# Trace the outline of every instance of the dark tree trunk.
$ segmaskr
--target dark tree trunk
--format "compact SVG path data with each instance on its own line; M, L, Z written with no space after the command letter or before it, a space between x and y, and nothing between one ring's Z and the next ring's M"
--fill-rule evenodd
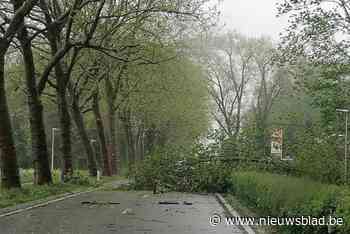
M10 1L13 5L14 9L18 9L19 5L23 6L20 10L16 11L16 13L9 24L9 26L5 32L1 32L7 37L3 38L0 38L0 124L0 144L1 172L1 188L17 188L21 187L16 152L12 132L12 128L8 108L5 89L5 56L8 49L10 45L12 38L17 32L21 27L19 26L23 25L24 18L32 9L37 2L37 0L33 0L31 1L26 1L24 4L23 1Z
M116 95L113 91L113 88L111 83L109 79L107 77L105 80L105 87L107 103L108 113L108 123L109 125L108 130L109 136L108 140L109 140L108 144L111 152L111 157L112 161L111 162L112 172L113 174L117 174L119 172L118 168L119 164L119 159L117 151L116 127L116 114L114 106L115 96Z
M17 158L12 132L12 128L8 108L6 95L5 84L5 73L4 69L5 65L5 54L1 54L0 57L0 124L0 147L1 165L2 163L1 172L1 187L6 189L15 188L20 188L21 186L18 167Z
M112 174L111 169L111 165L108 153L105 135L104 127L100 110L99 103L98 94L97 91L93 98L93 111L96 123L97 130L99 138L100 146L101 151L103 160L103 175L106 176L111 176Z
M72 177L73 173L72 155L71 136L71 120L69 112L69 108L66 95L67 91L68 78L63 69L62 62L59 61L55 66L54 70L56 78L57 86L57 92L56 96L57 100L59 121L62 146L63 162L63 179L68 180ZM58 44L54 38L49 37L50 39L51 51L53 57L58 52Z
M77 100L73 100L72 103L72 115L76 125L78 132L79 135L85 150L85 152L87 156L89 172L90 176L97 176L97 167L94 152L87 133L84 122L84 118L80 110ZM74 97L74 94L70 96Z
M236 141L237 139L238 138L241 126L241 119L242 103L242 99L243 95L242 92L239 96L237 106L237 110L236 123L236 127L234 135Z
M54 67L54 71L57 84L57 92L56 96L58 108L58 113L61 139L61 146L63 158L63 170L62 176L65 181L69 180L73 174L72 154L71 137L71 120L69 112L69 108L66 95L69 78L68 74L64 72L62 61L58 61ZM48 31L47 36L51 49L51 53L52 57L56 57L59 50L61 38L60 37L60 32L55 29L57 28L51 27ZM50 24L51 19L46 19Z
M71 121L70 117L68 104L66 98L66 86L63 84L58 84L57 100L58 106L59 120L60 126L60 130L62 142L63 165L63 173L64 177L68 179L72 176L73 172L72 158L71 149L72 151L71 142ZM63 83L59 81L63 77L59 78L59 76L57 79L58 83Z
M30 120L31 137L32 145L32 152L34 156L34 160L33 164L35 169L37 170L35 173L34 183L40 185L49 184L52 182L52 178L49 163L49 154L47 149L47 145L46 136L43 117L43 106L40 100L36 84L35 71L35 66L31 47L31 43L28 39L27 31L24 27L21 31L18 36L20 41L23 52L23 58L25 66L25 73L27 92L27 98L29 110Z

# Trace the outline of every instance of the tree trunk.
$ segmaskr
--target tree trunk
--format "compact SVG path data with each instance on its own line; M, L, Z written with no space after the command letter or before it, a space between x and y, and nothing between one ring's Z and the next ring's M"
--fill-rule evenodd
M66 85L65 76L62 69L61 65L56 65L55 71L56 75L57 83L58 87L57 94L58 112L59 116L60 130L62 142L63 164L63 176L68 180L73 174L72 156L71 135L71 122L68 105L66 97Z
M111 150L111 156L112 162L111 160L112 172L114 174L118 174L119 172L119 156L117 152L117 148L116 129L115 120L116 122L116 115L114 110L109 106L108 108L108 112L109 132L109 143Z
M90 176L97 176L97 167L94 152L87 133L84 122L84 118L80 110L77 100L73 100L72 105L72 115L76 125L78 132L79 135L85 150L85 152L87 156L89 172ZM71 96L74 98L73 93Z
M1 54L0 57L0 124L0 147L1 165L2 163L1 172L1 187L6 189L15 188L20 188L21 186L18 167L17 158L12 132L12 128L8 108L6 95L5 84L5 54Z
M114 174L118 174L119 170L118 171L119 163L119 159L117 151L116 127L116 115L114 107L115 95L117 95L113 92L113 88L111 83L109 79L107 77L105 80L105 87L107 103L108 115L108 125L109 123L108 131L109 139L108 137L109 142L108 142L111 153L111 157L112 161L111 160L112 173Z
M1 33L7 36L4 38L0 38L0 124L0 144L1 172L1 187L6 189L13 188L20 188L21 186L16 153L14 141L12 133L12 128L9 113L6 95L5 84L5 56L8 49L13 36L14 36L21 27L19 26L23 25L24 18L32 9L37 2L38 1L26 1L24 4L23 1L11 1L16 12L6 31ZM23 6L22 10L17 11L19 5Z
M34 156L34 167L37 171L35 173L34 183L39 185L50 184L52 181L52 179L49 162L49 154L47 149L47 145L46 136L43 117L43 107L40 100L38 93L36 84L35 71L35 67L31 45L31 43L28 39L27 31L24 27L18 35L21 45L23 52L23 57L25 68L25 73L27 92L27 98L29 110L30 120L31 139L32 147L32 152Z
M236 125L235 133L234 134L234 135L236 141L239 135L241 124L241 116L242 106L242 102L243 94L241 93L238 98L237 108Z
M125 132L126 134L128 154L128 163L129 171L131 171L135 162L135 147L134 140L131 127L130 125L130 121L128 118L126 121L125 119L124 126Z
M103 160L103 175L106 176L110 176L112 175L111 168L110 160L108 154L107 146L106 141L104 127L100 110L98 96L98 95L97 91L93 98L93 111L96 123L97 130L99 138L101 151Z
M58 108L58 112L60 131L62 145L63 163L63 171L62 176L65 181L69 180L73 174L72 154L71 137L71 120L69 112L69 108L66 97L67 87L69 79L68 75L64 71L62 61L58 61L54 67L54 71L57 84L57 92L56 96ZM59 49L61 40L60 36L60 32L56 30L56 28L52 27L48 29L47 38L49 42L51 49L51 56L55 57Z

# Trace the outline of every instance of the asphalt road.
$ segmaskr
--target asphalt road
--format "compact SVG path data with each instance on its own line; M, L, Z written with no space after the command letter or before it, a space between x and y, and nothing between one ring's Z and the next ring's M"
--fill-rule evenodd
M215 213L224 215L224 210L212 195L199 195L176 193L170 193L159 195L153 195L149 192L98 191L69 199L40 208L27 211L11 216L0 218L0 234L93 234L115 233L126 234L210 234L215 233L222 234L235 233L239 234L244 233L238 227L221 225L216 227L212 227L209 222L209 217ZM159 204L159 202L177 202L180 204Z

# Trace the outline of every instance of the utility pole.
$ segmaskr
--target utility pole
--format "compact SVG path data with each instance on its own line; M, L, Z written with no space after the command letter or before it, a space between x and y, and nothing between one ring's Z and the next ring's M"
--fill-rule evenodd
M348 174L348 164L347 160L348 148L348 119L349 109L336 109L337 112L345 113L345 138L344 155L344 183L347 184L348 178L347 174Z
M96 156L97 156L97 150L95 145L97 142L97 140L95 139L91 139L90 142L91 146L92 145L94 152L94 154L98 170L97 168L97 181L100 181L101 177L101 173L99 160L98 160Z

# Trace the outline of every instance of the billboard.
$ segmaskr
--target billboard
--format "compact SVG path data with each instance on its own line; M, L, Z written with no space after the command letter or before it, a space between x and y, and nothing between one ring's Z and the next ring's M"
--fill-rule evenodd
M279 154L282 158L283 148L283 129L281 128L277 128L272 130L271 141L271 154Z

